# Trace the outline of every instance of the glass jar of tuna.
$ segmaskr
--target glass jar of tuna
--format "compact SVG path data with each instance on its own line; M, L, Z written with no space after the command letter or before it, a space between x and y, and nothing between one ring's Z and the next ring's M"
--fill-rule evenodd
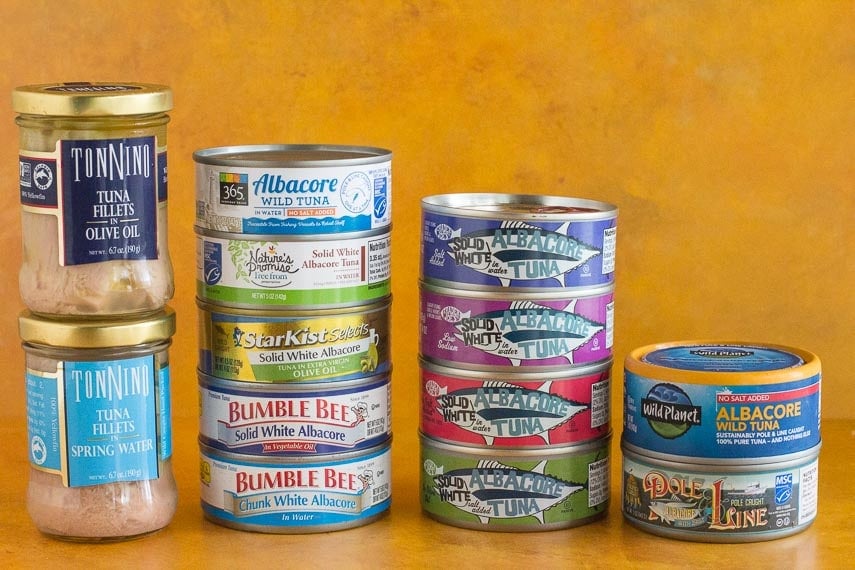
M19 275L20 293L29 310L42 314L81 316L121 315L156 311L163 307L173 294L173 272L167 246L166 111L172 108L172 91L165 86L146 84L65 83L17 87L13 92L12 103L19 129L19 181L22 216L23 258Z
M175 313L168 307L143 319L73 321L45 318L25 311L18 320L26 358L26 405L30 474L27 495L27 509L38 530L47 535L71 541L120 541L159 531L171 521L177 506L177 489L171 466L170 380L168 350L175 327Z

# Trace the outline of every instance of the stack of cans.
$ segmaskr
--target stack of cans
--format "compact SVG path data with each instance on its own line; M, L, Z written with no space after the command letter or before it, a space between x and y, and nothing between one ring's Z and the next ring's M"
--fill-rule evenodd
M584 524L606 514L609 498L610 374L612 359L616 226L617 208L597 201L549 196L471 193L432 196L423 199L422 258L420 290L421 452L421 504L425 514L449 525L493 531L535 531L565 528Z
M391 501L390 303L391 153L383 149L339 146L282 145L215 148L197 151L197 288L199 319L199 360L201 480L202 509L209 520L233 528L273 533L319 532L365 525L387 512Z
M805 530L817 516L819 471L821 366L817 356L801 349L777 345L731 341L678 341L637 348L625 359L622 510L626 520L647 532L684 540L711 542L751 542L779 538Z

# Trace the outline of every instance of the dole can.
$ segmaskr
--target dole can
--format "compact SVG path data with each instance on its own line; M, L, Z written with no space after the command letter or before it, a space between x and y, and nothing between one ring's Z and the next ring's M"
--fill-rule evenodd
M449 525L480 530L513 532L554 530L586 524L605 515L609 504L609 436L578 446L558 446L540 450L498 449L447 444L421 436L421 503L423 512L432 518Z
M700 463L706 460L755 463L779 459L814 448L820 443L821 371L819 359L810 352L800 349L768 344L737 342L680 341L641 347L631 352L625 359L623 439L627 449L654 457Z
M525 294L507 291L474 291L441 287L422 282L420 299L421 354L426 360L442 365L494 371L528 368L533 371L560 370L573 366L605 361L612 357L614 312L613 285L581 291L563 290Z
M204 515L208 520L226 527L256 532L285 534L326 532L362 526L371 523L388 512L391 501L391 446L388 442L369 450L309 458L262 458L221 452L200 443L201 502Z
M819 469L818 462L819 446L791 456L785 460L739 465L725 465L720 462L694 463L668 461L636 453L623 447L622 508L624 518L631 524L647 532L681 540L728 543L764 541L785 537L802 531L812 524L817 514Z
M331 384L308 384L283 390L267 385L242 383L219 379L199 373L200 419L199 430L200 441L213 449L246 455L296 457L364 450L383 443L391 437L391 389L389 375Z
M280 236L243 235L214 232L197 227L196 272L197 296L204 301L230 307L279 309L332 308L348 307L376 302L390 295L390 262L391 236L389 228L328 239L285 239Z
M595 287L614 283L617 207L607 203L583 199L539 195L478 193L459 193L430 196L422 200L422 232L421 273L424 280L435 284L452 287L459 284L471 289L509 288L514 289L551 289Z
M602 363L550 373L508 372L487 372L440 366L421 361L421 402L420 431L432 439L454 444L500 448L541 448L579 444L606 436L610 431L611 360Z
M390 368L390 299L351 308L293 311L263 308L249 309L235 309L198 301L199 347L199 368L204 374L241 382L292 384L345 381L388 372Z
M382 148L338 145L247 145L201 149L193 154L196 165L196 226L208 230L239 234L293 236L310 236L325 235L330 239L352 233L386 229L391 223L391 152Z

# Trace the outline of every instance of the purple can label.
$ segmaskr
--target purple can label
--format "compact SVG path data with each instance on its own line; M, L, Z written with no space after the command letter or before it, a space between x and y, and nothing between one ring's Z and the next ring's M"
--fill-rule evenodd
M445 373L425 368L421 369L421 431L428 437L457 444L503 447L536 448L558 445L571 445L605 436L610 430L610 363L597 370L575 376L565 375L539 376L539 380L517 380L522 374L516 374L513 382L508 382L484 372L480 378L450 373L450 369Z
M490 287L558 288L599 286L614 283L616 231L616 217L594 220L554 222L487 219L449 216L425 211L423 215L422 244L422 275L425 279Z
M613 290L609 288L582 296L574 296L570 293L559 299L506 300L484 295L477 297L466 297L442 293L423 286L420 299L421 354L428 359L443 364L489 369L500 367L524 367L555 368L604 361L612 356L613 332Z

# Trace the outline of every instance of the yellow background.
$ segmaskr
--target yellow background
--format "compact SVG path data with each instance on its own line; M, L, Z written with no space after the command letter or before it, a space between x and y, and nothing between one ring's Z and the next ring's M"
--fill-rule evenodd
M169 129L170 250L175 263L179 328L172 351L173 398L180 486L194 489L196 316L194 300L194 150L212 146L257 143L329 143L382 146L393 150L393 394L396 477L416 478L417 381L417 297L420 197L437 193L472 191L542 193L604 200L619 205L613 426L620 432L621 360L630 349L655 342L692 338L723 338L794 345L818 353L823 363L823 418L855 418L853 215L855 211L852 158L855 123L855 20L852 1L471 1L292 1L152 2L8 0L2 3L3 43L0 54L0 179L5 180L5 207L0 209L0 299L0 351L5 369L1 415L5 444L21 451L7 478L26 478L23 360L16 329L20 243L17 180L17 131L8 93L17 85L62 81L137 81L170 84L176 103ZM200 517L192 490L171 534L162 534L156 548L121 551L132 557L172 556L176 535L216 557L218 546L270 545L241 533L198 532ZM762 552L809 556L816 536L806 532L783 549L769 543ZM427 548L414 498L401 491L410 522L408 538ZM324 541L324 554L389 528L382 526ZM642 540L621 524L613 506L608 540ZM21 482L8 490L14 518L23 521ZM652 537L636 558L649 566L661 543ZM549 532L542 542L518 543L522 557L532 554L524 549L565 539ZM460 535L432 524L442 543L459 544ZM844 520L843 506L827 504L828 509ZM602 528L576 529L584 537Z

